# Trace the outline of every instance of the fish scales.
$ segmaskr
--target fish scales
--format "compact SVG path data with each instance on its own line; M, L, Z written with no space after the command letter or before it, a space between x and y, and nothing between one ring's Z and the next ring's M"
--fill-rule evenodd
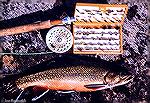
M25 85L23 86L26 87L30 86L29 83L34 84L34 82L38 82L37 81L42 83L43 82L47 81L48 82L52 80L57 80L61 81L66 80L71 80L81 82L94 82L92 81L96 82L102 80L103 80L104 77L108 71L104 70L103 68L90 66L68 66L70 67L55 68L45 71L34 74L33 74L26 76L23 77L18 79L17 81L16 79L16 83L18 87L21 87L21 85Z
M19 77L21 78L15 80L15 84L16 84L18 88L23 90L29 87L35 86L40 87L44 87L45 89L63 91L74 91L85 92L101 90L114 87L125 84L132 80L132 78L131 74L120 66L113 62L109 62L104 60L99 59L99 60L92 58L87 59L86 57L79 57L81 58L77 60L78 56L70 56L66 55L65 57L55 59L50 62L45 62L45 63L35 67L37 67L37 68L33 70L39 70L39 68L42 72L36 71L38 72L33 72L36 74L25 75L27 76L21 75L24 77ZM44 72L43 69L45 70ZM49 69L47 70L44 69Z
M89 58L85 57L76 55L74 56L66 55L66 56L53 59L53 60L42 63L31 68L26 71L21 72L20 74L16 75L12 77L11 79L16 82L11 82L18 89L24 90L33 89L33 91L37 88L43 88L43 90L54 90L63 92L65 91L70 92L68 91L88 92L97 91L115 87L118 86L126 84L132 80L134 76L125 68L119 65L114 62L109 62L101 59ZM11 87L7 89L7 83L3 83L6 90L10 93L9 89L12 91ZM4 82L10 79L10 78L6 78L2 81ZM35 90L40 90L41 89L37 89Z

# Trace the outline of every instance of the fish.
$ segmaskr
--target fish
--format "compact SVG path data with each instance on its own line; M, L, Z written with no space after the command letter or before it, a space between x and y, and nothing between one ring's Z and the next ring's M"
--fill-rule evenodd
M126 84L132 80L133 78L133 76L126 73L120 68L114 69L115 67L115 65L113 65L104 60L98 61L96 62L98 63L92 63L92 61L87 61L80 59L70 59L66 61L66 59L59 59L60 62L53 63L48 65L54 65L55 63L55 66L48 66L49 69L36 73L24 76L19 78L15 80L15 83L19 89L23 90L29 87L36 86L42 87L50 90L63 91L70 91L85 92L89 92L107 89ZM120 69L120 71L117 71L117 69ZM78 60L78 64L77 62Z
M39 86L52 90L60 90L58 91L64 90L68 90L84 92L94 91L101 90L105 89L110 88L128 83L130 81L131 77L129 76L118 75L107 71L101 68L97 68L90 66L71 66L73 67L60 68L58 69L54 68L50 70L45 71L30 75L22 77L15 81L16 84L18 88L23 90L28 87L33 86Z
M35 101L39 99L44 96L44 95L50 91L53 91L58 93L62 93L83 92L91 92L103 90L108 89L112 89L115 87L127 84L128 83L133 80L134 76L128 70L128 69L121 66L121 62L116 61L116 62L104 60L98 57L97 58L93 57L80 55L64 54L63 56L59 56L52 59L36 65L29 68L29 67L22 69L22 71L13 75L5 75L3 79L0 79L2 90L3 90L4 98L9 99L15 99L15 103L19 100L23 99L27 96L33 100L30 101ZM41 91L44 92L41 94ZM29 93L33 93L32 95Z

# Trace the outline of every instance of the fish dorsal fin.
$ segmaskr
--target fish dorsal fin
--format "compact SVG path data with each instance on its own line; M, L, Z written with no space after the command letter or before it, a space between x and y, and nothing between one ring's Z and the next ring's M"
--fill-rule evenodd
M103 88L107 86L108 85L100 84L87 84L89 85L85 85L83 86L89 89L92 89Z

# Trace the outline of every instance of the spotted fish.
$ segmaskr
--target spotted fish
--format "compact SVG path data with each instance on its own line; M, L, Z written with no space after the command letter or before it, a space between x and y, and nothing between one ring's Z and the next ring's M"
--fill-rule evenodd
M62 65L57 64L57 62L54 64L58 66L49 66L51 67L47 70L42 71L37 73L32 74L18 78L15 82L18 88L23 90L26 88L33 86L39 86L50 90L67 91L72 91L87 92L101 90L114 87L125 84L132 80L133 76L130 75L126 73L119 68L117 69L120 69L120 71L116 71L115 68L115 66L108 63L107 61L94 63L90 62L80 62L79 64L75 63L76 61L77 60L72 61L68 60L67 62L68 64L64 63L67 61L63 60L60 60L62 64Z

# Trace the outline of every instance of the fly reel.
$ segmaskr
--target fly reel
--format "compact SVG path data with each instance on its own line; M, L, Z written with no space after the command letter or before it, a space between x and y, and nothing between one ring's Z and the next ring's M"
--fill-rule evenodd
M72 46L73 42L73 37L71 32L66 27L62 26L54 26L56 27L52 27L48 32L46 36L46 43L48 47L52 52L59 53L64 53L68 51Z

